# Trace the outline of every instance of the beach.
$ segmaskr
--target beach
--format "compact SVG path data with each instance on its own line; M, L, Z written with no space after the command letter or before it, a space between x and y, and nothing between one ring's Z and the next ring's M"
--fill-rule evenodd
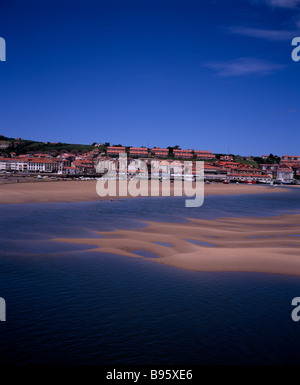
M252 272L281 274L300 275L299 249L300 245L300 214L289 214L265 218L221 218L214 220L189 219L188 223L164 223L147 221L145 228L134 230L118 230L110 232L97 232L102 238L57 238L53 241L90 245L95 247L92 251L122 255L135 258L144 258L133 252L141 250L155 254L158 258L146 258L153 261L174 267L197 271L209 271L214 272L219 271Z
M121 196L115 196L98 197L96 190L96 180L89 181L56 181L46 182L12 183L0 185L0 204L13 204L36 203L69 202L107 200L128 198L132 197L126 192ZM261 193L279 192L284 190L279 187L272 188L267 185L229 184L215 183L210 184L205 184L204 188L205 196L212 195L252 194ZM171 195L174 195L174 185L171 183ZM148 191L150 191L150 181L148 184ZM162 192L156 191L157 196Z

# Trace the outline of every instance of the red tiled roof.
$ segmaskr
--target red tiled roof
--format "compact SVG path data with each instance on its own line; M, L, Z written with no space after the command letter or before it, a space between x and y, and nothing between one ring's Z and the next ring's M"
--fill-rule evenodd
M31 158L31 160L29 160L29 163L42 163L47 164L52 163L57 164L57 161L56 161L52 159L42 159L38 158L34 159Z
M270 175L256 174L230 174L229 176L247 177L248 179L248 177L261 178L271 178L271 176Z
M190 153L194 150L189 149L185 150L179 149L173 149L173 153L177 153L175 152L180 153Z
M300 156L290 155L282 155L282 159L284 157L293 158L297 158L298 159L299 158L300 160Z

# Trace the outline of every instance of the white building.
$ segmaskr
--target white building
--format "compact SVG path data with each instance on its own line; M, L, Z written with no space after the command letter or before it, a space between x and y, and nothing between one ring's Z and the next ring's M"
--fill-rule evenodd
M277 180L278 180L283 183L291 183L293 180L294 172L292 168L290 167L282 166L278 169L277 174Z
M11 171L15 171L22 172L27 170L28 160L28 158L0 158L0 170L2 171L6 171L10 172Z
M246 182L250 181L264 183L271 183L272 179L272 176L270 175L256 174L229 174L226 179L230 179L232 181Z
M58 172L58 162L55 161L51 159L43 159L38 158L34 159L31 159L28 163L28 171L31 172L42 172L53 173Z
M77 175L79 172L78 168L69 166L67 166L63 168L63 173L67 175Z

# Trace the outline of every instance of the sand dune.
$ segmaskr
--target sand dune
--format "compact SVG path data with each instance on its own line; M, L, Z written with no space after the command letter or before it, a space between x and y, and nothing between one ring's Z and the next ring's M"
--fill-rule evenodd
M53 241L83 244L95 246L91 251L99 251L105 253L117 254L137 258L144 258L133 253L138 250L144 250L156 254L158 258L146 258L159 263L185 269L201 271L238 271L274 273L300 275L300 214L290 214L275 217L261 218L222 218L215 220L207 220L191 219L186 223L168 223L146 222L147 227L136 230L118 230L110 232L99 232L100 238L75 239L71 238L58 238ZM189 240L211 244L211 246L191 243ZM172 245L171 247L160 245L154 242L164 242Z

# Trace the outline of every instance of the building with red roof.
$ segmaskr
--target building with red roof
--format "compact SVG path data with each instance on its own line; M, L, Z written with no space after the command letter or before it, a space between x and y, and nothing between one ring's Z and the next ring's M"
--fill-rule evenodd
M212 160L216 158L214 154L213 155L211 151L209 151L195 150L194 153L196 155L197 159L202 160L207 160L211 159Z
M153 148L152 147L151 152L155 157L161 158L165 158L168 157L169 153L169 149L167 148Z
M27 169L29 172L33 172L44 173L42 172L50 173L54 173L58 172L58 165L59 165L57 161L50 159L34 158L30 160L29 160L27 165Z
M130 147L129 151L129 155L134 157L138 156L142 157L146 157L149 156L149 153L147 148L141 147Z
M294 172L292 168L287 166L281 166L278 168L277 175L277 180L278 180L283 183L290 183L293 181L294 177Z
M180 149L173 149L174 158L177 159L181 158L182 159L192 159L193 157L193 150L191 149L184 150Z
M122 146L108 146L107 149L107 155L116 156L121 153L125 153L126 152L126 148Z

